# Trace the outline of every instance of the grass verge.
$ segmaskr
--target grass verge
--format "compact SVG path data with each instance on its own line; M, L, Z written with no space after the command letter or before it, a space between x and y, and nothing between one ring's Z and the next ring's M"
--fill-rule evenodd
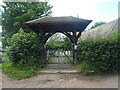
M30 66L20 65L13 66L12 62L10 61L8 61L3 64L2 65L2 69L3 73L7 75L11 78L18 80L20 80L26 78L33 77L31 76L37 75L38 70L41 70L39 69L43 67L39 65Z
M102 74L102 71L100 70L101 69L96 66L92 64L86 63L88 62L83 61L83 62L77 65L77 71L80 72L81 72L85 75L91 75Z
M0 64L0 69L2 69L2 64Z

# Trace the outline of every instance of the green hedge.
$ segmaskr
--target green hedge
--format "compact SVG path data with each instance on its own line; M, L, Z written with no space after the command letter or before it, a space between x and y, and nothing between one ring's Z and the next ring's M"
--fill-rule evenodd
M95 39L91 38L89 39L80 41L78 47L77 58L80 64L79 65L84 73L101 73L111 71L111 72L116 71L117 71L118 65L118 59L119 57L118 52L120 52L120 49L118 45L120 44L118 40L118 33L113 33L115 34L111 34L105 38L99 38ZM85 67L88 66L90 67ZM90 68L91 67L93 68Z
M41 63L40 56L41 49L40 46L40 40L38 36L36 36L38 35L32 32L30 33L25 33L21 28L18 33L14 34L9 40L8 38L8 42L9 48L8 46L7 51L9 58L13 63L14 64L28 65L32 65L39 64Z

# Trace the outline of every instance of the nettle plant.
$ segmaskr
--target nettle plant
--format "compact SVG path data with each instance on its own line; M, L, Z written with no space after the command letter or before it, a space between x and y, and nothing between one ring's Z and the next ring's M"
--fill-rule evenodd
M7 40L9 47L8 45L7 51L9 58L13 63L14 64L30 65L40 64L41 63L40 56L41 49L40 46L40 40L36 33L31 32L29 33L24 32L23 29L20 29L18 33L14 34L12 37Z

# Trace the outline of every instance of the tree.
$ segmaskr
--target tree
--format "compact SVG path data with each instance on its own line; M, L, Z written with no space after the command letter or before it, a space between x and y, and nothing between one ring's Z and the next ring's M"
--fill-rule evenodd
M63 40L64 36L62 34L58 33L57 33L53 35L52 35L47 42L45 46L46 46L47 49L56 49L64 47L63 46Z
M71 44L72 46L70 39L67 37L61 34L57 33L55 34L51 37L50 38L46 44L46 48L49 49L71 49Z
M11 37L13 34L17 33L20 28L24 28L22 29L26 32L30 32L30 30L24 23L24 22L35 19L40 18L46 16L50 16L52 12L51 13L52 6L48 4L48 2L46 1L44 2L5 2L5 4L6 5L2 6L4 10L2 14L3 22L2 20L3 32L2 34L4 38L3 41L3 45L5 48L6 44L6 39Z
M64 37L64 41L63 42L64 44L63 45L65 49L71 49L72 48L72 44L69 38L68 37Z
M97 22L93 25L92 25L90 29L92 29L98 26L105 24L107 22L104 22L100 21L102 22Z

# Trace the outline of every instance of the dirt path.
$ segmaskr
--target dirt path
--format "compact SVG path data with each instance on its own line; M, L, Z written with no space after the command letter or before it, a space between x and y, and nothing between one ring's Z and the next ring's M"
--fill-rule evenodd
M4 74L3 75L1 70L0 72L0 81L2 81L2 84L0 84L0 88L2 86L4 88L118 88L118 75L114 74L99 75L95 76L87 76L80 74L79 75L75 74L58 74L60 73L56 74L40 74L30 78L22 80L14 80L8 77ZM57 66L58 69L58 64L55 68L55 65L54 68L52 67L54 66L50 66L48 67L49 69L56 69ZM68 71L68 67L65 67L64 67L64 69L66 68ZM63 65L62 68L63 70ZM69 68L71 68L70 66Z
M104 75L94 76L83 76L82 74L78 75L72 74L43 74L35 76L31 78L26 79L17 81L18 80L13 80L7 77L6 75L2 74L2 87L5 88L117 88L118 86L118 76L115 74Z

